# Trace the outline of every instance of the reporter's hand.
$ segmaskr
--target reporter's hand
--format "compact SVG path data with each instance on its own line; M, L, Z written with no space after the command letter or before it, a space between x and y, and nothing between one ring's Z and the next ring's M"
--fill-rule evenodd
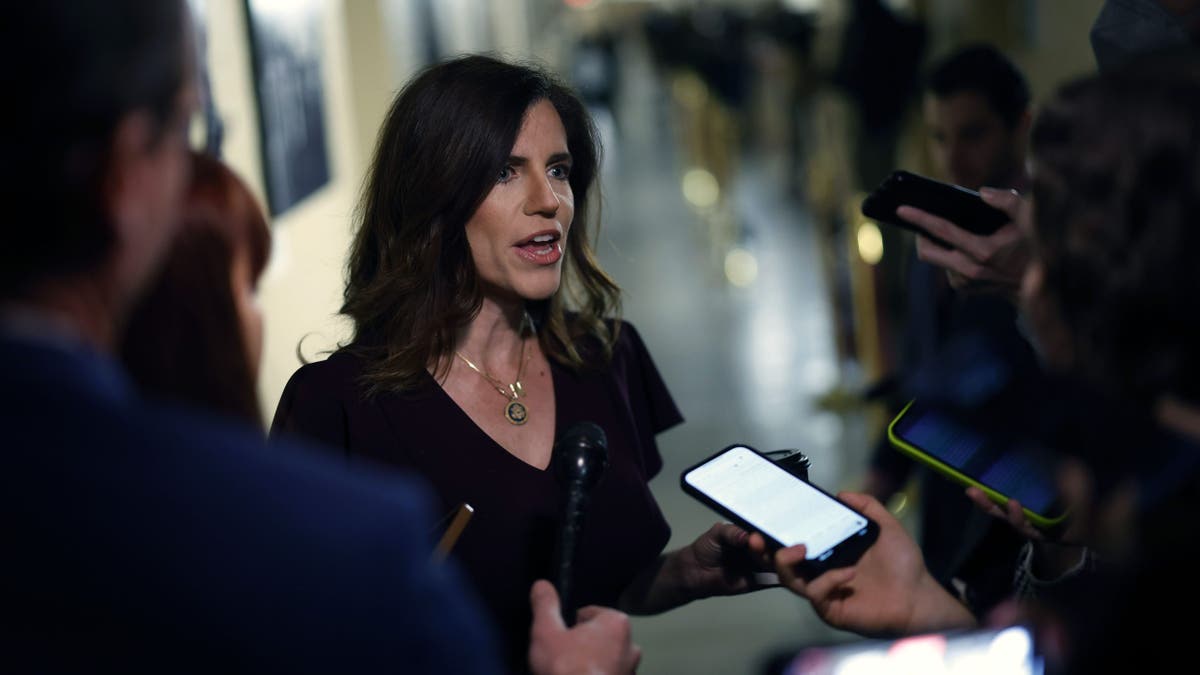
M1064 525L1048 531L1037 528L1029 521L1019 501L1011 499L1002 507L994 502L978 487L967 488L967 495L977 507L992 516L1007 522L1021 535L1033 542L1031 570L1036 577L1042 579L1056 579L1078 565L1086 552L1085 547L1096 535L1093 522L1094 510L1090 477L1085 467L1075 459L1062 462L1057 478L1060 500L1069 515ZM1124 531L1127 527L1100 527L1101 530Z
M628 615L614 609L592 606L583 607L577 611L577 621L575 627L567 628L562 618L558 593L551 583L545 580L538 580L531 586L530 597L533 613L530 644L528 656L531 669L537 675L622 675L635 672L641 657L641 649L633 641Z
M975 505L980 510L996 518L1007 522L1018 534L1027 539L1040 542L1046 540L1046 535L1030 522L1024 512L1022 504L1017 499L1009 499L1006 505L1002 507L994 502L980 488L972 486L966 489L966 495Z
M944 248L923 235L917 237L917 254L920 259L945 269L951 284L955 289L970 292L989 292L1002 294L1016 303L1022 278L1031 256L1028 237L1031 203L1013 190L1000 190L984 187L979 191L984 201L1006 213L1012 221L990 235L984 236L975 234L947 220L911 206L899 206L897 216L920 226L952 247Z
M1068 546L1082 546L1094 537L1092 515L1096 506L1093 502L1090 473L1079 460L1067 459L1060 463L1055 481L1061 506L1069 515L1062 526L1046 530L1036 527L1027 517L1020 502L1012 498L1003 506L996 504L978 487L966 487L966 495L980 510L1009 524L1022 536L1037 543L1061 544Z
M975 626L975 619L966 607L946 591L928 572L918 546L901 523L877 500L865 494L842 492L838 497L880 525L880 535L854 566L828 570L811 581L806 581L796 572L796 565L805 560L806 548L802 545L781 549L774 554L774 562L782 584L811 603L819 617L833 627L869 635L895 635ZM766 552L765 540L756 532L750 539L751 549L761 554Z

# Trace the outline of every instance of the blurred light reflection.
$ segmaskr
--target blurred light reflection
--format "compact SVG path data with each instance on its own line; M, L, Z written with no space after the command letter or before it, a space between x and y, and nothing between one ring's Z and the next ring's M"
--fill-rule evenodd
M693 168L686 172L682 180L682 189L685 199L694 206L700 208L711 208L719 201L720 189L717 181L711 172L700 168Z
M758 262L753 254L743 248L734 248L725 255L724 269L727 280L736 287L747 287L754 283L758 276Z

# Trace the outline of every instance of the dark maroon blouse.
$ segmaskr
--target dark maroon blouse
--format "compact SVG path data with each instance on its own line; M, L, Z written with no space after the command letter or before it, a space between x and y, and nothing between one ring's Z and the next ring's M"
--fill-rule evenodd
M341 449L350 459L372 461L419 471L433 486L444 514L464 501L476 510L452 553L473 581L503 639L512 672L525 671L531 613L527 594L534 579L551 577L552 558L562 506L559 486L553 475L516 458L486 435L430 377L420 394L381 394L367 400L358 381L364 365L359 357L343 349L323 361L304 365L291 377L283 393L271 427L272 434L297 433ZM557 433L585 419L597 424L606 431L610 463L591 495L575 557L575 597L579 606L594 604L613 606L636 574L655 561L669 540L670 530L647 484L663 467L654 437L683 419L637 331L623 322L610 367L578 374L550 360L555 393Z

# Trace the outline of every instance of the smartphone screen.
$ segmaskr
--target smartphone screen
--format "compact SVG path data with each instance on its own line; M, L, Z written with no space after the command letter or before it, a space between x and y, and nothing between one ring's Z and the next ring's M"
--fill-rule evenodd
M1020 441L1017 437L999 438L985 435L943 412L914 404L910 406L894 421L891 432L894 438L940 462L951 469L1007 498L1017 499L1025 509L1048 518L1056 517L1057 505L1056 472L1057 460L1056 455L1038 444Z
M866 517L819 489L795 476L755 451L745 446L733 446L684 473L682 482L720 506L722 510L741 519L750 527L773 539L784 547L804 543L807 548L806 559L818 561L828 559L840 544L859 535L865 536L871 523Z

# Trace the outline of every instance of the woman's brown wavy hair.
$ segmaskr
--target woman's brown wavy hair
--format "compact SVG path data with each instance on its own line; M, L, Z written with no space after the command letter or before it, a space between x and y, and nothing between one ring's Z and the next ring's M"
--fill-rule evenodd
M352 319L355 335L346 349L363 357L367 364L363 382L370 393L411 390L421 383L428 367L444 367L455 348L456 336L481 309L482 293L465 234L466 223L492 189L511 152L527 110L538 101L549 100L562 120L573 164L569 180L575 198L575 215L564 258L563 285L549 300L529 304L542 348L548 357L575 370L603 365L610 357L619 322L606 323L604 318L619 313L619 288L598 264L589 235L589 203L602 152L595 126L580 100L572 91L539 66L512 63L484 55L469 55L442 62L423 70L400 91L385 118L359 204L341 313Z

